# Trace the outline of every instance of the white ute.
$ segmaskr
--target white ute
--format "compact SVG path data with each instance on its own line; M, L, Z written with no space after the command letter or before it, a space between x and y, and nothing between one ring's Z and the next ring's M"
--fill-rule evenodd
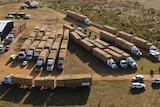
M107 61L107 65L111 67L113 69L117 69L119 67L115 64L117 63L112 59L108 59Z
M132 68L137 69L137 65L133 58L132 57L128 57L126 60L129 66L130 65Z
M141 89L146 87L146 85L142 83L136 82L138 83L132 83L130 87L133 89L138 88L136 89Z
M160 84L160 78L153 78L152 81L153 85L155 83L156 84Z
M142 75L137 75L133 77L132 78L132 82L143 82L144 76Z

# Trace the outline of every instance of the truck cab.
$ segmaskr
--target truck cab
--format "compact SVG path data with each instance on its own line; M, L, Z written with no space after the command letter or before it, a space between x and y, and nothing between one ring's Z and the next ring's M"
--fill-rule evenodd
M20 51L18 55L18 59L21 60L25 59L26 57L26 53L24 51Z
M37 60L36 65L35 71L42 71L43 67L43 60Z
M89 18L86 18L85 20L85 24L90 25L91 25L91 22Z
M125 60L127 60L128 66L129 64L132 68L137 69L137 65L133 58L131 57L129 57Z
M128 66L128 64L126 60L121 60L120 62L120 66L123 68L127 68Z
M2 83L4 84L8 84L12 85L13 84L12 81L13 74L10 74L6 76L2 79Z
M14 35L12 34L8 34L8 41L13 42L14 40Z
M32 59L34 55L34 50L28 50L26 57L27 62L28 61L32 60Z
M58 60L58 69L62 71L64 67L63 63L64 65L64 60L60 59L62 60Z
M46 71L53 71L54 65L54 61L52 59L48 59L47 62L47 66Z
M137 56L141 56L142 54L139 49L135 46L133 46L131 50L131 53L136 55Z
M107 61L107 65L111 67L113 69L117 69L119 67L115 64L117 63L112 59L108 59Z
M159 53L157 48L154 46L150 46L149 54L155 58L159 58L160 53Z

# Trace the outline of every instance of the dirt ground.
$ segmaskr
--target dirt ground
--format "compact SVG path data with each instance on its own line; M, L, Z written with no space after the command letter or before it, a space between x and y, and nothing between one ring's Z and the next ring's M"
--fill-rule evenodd
M65 15L51 9L46 8L46 7L35 9L29 9L19 10L19 8L21 4L11 4L7 5L2 5L0 6L0 10L2 10L0 16L0 18L2 21L7 14L7 12L16 11L16 12L21 11L27 14L31 14L32 18L31 20L15 19L13 19L15 23L16 24L21 23L19 22L26 21L27 23L27 27L15 40L11 45L11 49L7 52L2 55L0 55L0 79L2 79L5 75L10 74L20 74L36 76L49 76L49 75L53 76L69 74L86 73L90 73L93 75L93 79L98 80L106 80L119 79L117 80L131 79L131 77L135 75L134 73L125 75L108 73L108 74L104 72L106 68L103 63L99 61L102 65L98 65L99 67L95 68L93 62L90 62L81 55L81 54L87 54L87 58L94 59L93 58L93 56L89 55L87 52L85 53L83 49L81 50L83 51L75 50L74 49L74 45L76 44L70 44L69 49L67 53L66 59L65 62L65 67L63 72L44 72L46 71L39 72L35 72L34 69L36 61L34 61L30 62L27 66L23 67L22 68L21 63L20 61L16 61L9 63L8 62L9 56L12 54L18 54L16 53L18 52L13 50L17 48L21 41L18 40L21 38L26 38L37 23L39 24L50 25L54 25L56 30L63 27L61 26L65 23L69 24L69 22L65 21ZM94 31L98 33L99 29L95 27L91 26L87 28ZM150 75L146 75L144 79L151 79ZM103 70L99 68L103 67ZM95 72L95 70L98 71L98 72ZM107 70L109 71L108 67ZM79 52L81 53L80 55ZM158 76L157 74L156 77Z

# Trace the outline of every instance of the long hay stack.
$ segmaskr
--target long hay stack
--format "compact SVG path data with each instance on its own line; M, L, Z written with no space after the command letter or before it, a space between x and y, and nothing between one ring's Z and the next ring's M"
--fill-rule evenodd
M122 31L118 31L117 34L117 36L126 40L130 42L132 41L133 35Z
M101 49L105 49L105 47L99 43L94 40L90 39L87 40L94 45L96 47L100 48Z
M96 57L104 62L108 61L106 60L111 58L113 57L104 51L98 48L93 48L92 51L93 55L96 56Z
M80 44L79 43L81 39L81 37L75 32L71 32L70 36L71 40L75 42L76 44Z
M95 41L99 43L105 47L106 48L108 48L109 45L110 44L104 41L99 39L95 39Z
M103 26L103 30L104 30L114 35L116 35L118 30L116 28L106 25Z
M88 37L83 33L81 31L75 30L75 32L83 39Z
M122 59L124 59L124 57L120 54L110 49L104 49L105 52L111 55L114 60L118 62Z
M79 44L81 44L79 45L88 51L91 51L93 47L94 49L95 46L93 44L88 41L84 39L83 39L81 40L80 40Z
M108 42L110 42L114 43L115 41L116 35L114 35L110 33L103 30L101 30L100 33L100 38Z
M74 27L71 26L67 24L64 24L63 27L63 29L69 29L69 33L73 32L74 31Z
M144 39L137 37L133 37L132 40L133 43L137 45L136 46L140 47L141 48L149 50L150 46L154 45L153 44Z

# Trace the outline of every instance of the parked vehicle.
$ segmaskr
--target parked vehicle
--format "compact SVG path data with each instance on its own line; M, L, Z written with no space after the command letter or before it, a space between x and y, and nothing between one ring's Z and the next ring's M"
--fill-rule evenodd
M36 64L35 71L42 71L46 62L46 60L49 54L49 49L44 49L40 54L38 57Z
M15 41L14 40L14 35L12 34L8 34L8 36L7 40L11 42Z
M18 59L20 60L24 60L26 58L26 54L32 43L32 40L28 39L26 39L22 46L21 45L20 51L18 55Z
M110 49L104 49L105 52L111 55L113 59L117 62L119 66L123 68L127 68L128 66L128 64L125 57L122 55Z
M150 55L157 59L159 58L160 53L157 48L153 45L151 47L150 45L149 53Z
M117 69L119 67L115 64L117 63L113 60L111 55L102 50L98 48L93 48L92 50L92 54L97 57L97 58L101 60L107 65L113 69Z
M16 55L15 54L12 54L11 56L10 54L9 61L12 61L16 59Z
M152 78L152 83L155 84L160 84L160 78Z
M6 52L10 49L10 45L6 45L5 48L5 52Z
M92 75L90 74L86 74L70 75L65 75L56 77L54 76L38 77L29 76L18 74L10 74L6 76L2 79L2 83L5 84L15 85L21 87L25 86L25 87L27 86L31 88L33 87L35 88L36 86L39 90L39 88L44 89L48 88L53 89L57 87L65 87L69 88L84 87L90 87L92 84Z
M87 16L82 15L72 11L68 10L67 11L66 13L67 17L73 18L75 20L82 22L87 25L91 25L91 22L89 18L87 18Z
M126 60L129 66L130 65L132 68L137 69L137 65L133 58L132 57L128 57Z
M4 47L4 45L0 45L0 51L2 51Z
M32 44L27 52L26 59L28 61L32 60L32 59L34 55L34 53L40 41L34 41L33 44Z
M158 51L157 47L153 45L153 44L146 40L142 38L137 37L133 37L132 40L133 43L137 45L136 46L140 47L141 48L145 49L150 53L148 54L152 56L157 59L158 59L160 54Z
M146 85L142 83L136 82L137 83L132 83L130 87L133 89L138 88L136 89L141 89L146 87Z
M143 82L144 76L142 75L137 75L132 78L132 82Z

